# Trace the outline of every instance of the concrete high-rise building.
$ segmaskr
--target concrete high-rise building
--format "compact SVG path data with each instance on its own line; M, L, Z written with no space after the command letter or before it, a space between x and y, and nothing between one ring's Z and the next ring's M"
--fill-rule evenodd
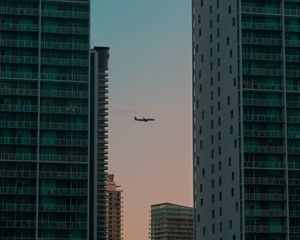
M106 237L107 240L122 240L123 238L123 214L123 201L122 194L123 190L118 186L114 180L114 176L113 174L109 174L108 176L107 174L106 191L106 224L107 228Z
M194 155L194 205L196 209L195 221L196 240L300 240L300 163L300 56L300 0L271 0L267 1L249 0L193 0L193 123Z
M162 203L156 204L151 206L150 237L151 240L193 240L194 228L193 222L194 214L194 209L192 208L180 205L168 203Z
M98 232L105 232L105 199L104 190L106 155L106 136L105 131L107 125L106 96L107 79L104 75L107 68L100 64L91 66L89 62L97 58L90 57L90 0L54 0L0 0L0 238L9 240L66 239L104 239L105 235ZM107 62L107 49L94 48L92 56L101 53L103 62Z

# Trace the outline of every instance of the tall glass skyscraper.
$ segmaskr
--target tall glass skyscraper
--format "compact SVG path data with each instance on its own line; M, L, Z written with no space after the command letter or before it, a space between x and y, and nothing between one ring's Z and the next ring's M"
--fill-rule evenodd
M251 0L193 0L193 118L194 160L194 203L196 210L196 240L300 240L300 34L300 0L271 0L267 1Z
M90 66L90 0L0 0L0 239L14 240L39 239L51 240L78 239L103 239L96 229L105 228L97 221L102 205L105 212L105 204L99 204L102 190L104 200L104 179L106 159L106 103L106 77L100 77L99 71ZM101 102L91 92L97 89L102 97ZM98 139L94 138L95 131L102 135ZM94 70L98 73L89 74L89 70ZM94 84L101 82L100 87Z

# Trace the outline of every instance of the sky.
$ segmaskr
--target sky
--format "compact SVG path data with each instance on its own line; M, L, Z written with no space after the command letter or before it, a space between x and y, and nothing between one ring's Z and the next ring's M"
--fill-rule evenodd
M109 80L109 173L114 173L116 182L123 187L124 213L124 240L144 240L148 239L151 203L169 202L192 206L192 81L191 72L192 68L191 43L191 1L187 0L92 0L91 42L92 46L110 46ZM134 116L141 117L153 117L157 121L149 123L137 122L133 120Z

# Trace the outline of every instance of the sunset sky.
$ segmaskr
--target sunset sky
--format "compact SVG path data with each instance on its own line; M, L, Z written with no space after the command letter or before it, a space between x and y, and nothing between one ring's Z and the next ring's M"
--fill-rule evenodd
M148 240L150 213L150 205L161 202L170 202L192 206L192 123L191 114L192 108L191 81L191 5L189 0L92 0L92 21L91 36L92 46L107 46L111 48L110 67L109 107L110 111L109 132L109 173L114 173L116 181L124 188L124 240ZM152 123L133 122L134 116L141 117L152 117L157 120Z

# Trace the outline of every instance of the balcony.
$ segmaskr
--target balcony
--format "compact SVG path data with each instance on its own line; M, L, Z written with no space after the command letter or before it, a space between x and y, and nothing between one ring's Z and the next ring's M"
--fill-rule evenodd
M83 50L88 51L89 49L89 45L84 43L80 43L66 42L50 42L42 41L41 46L42 48L47 49L51 49L68 50Z
M44 229L60 229L58 230L64 229L83 230L87 229L87 223L85 222L72 222L62 221L64 222L58 221L40 221L39 224L39 228Z
M0 104L0 112L29 112L36 113L37 111L37 106L35 105L23 105L7 104Z
M245 215L251 217L284 217L286 216L286 212L283 210L278 210L260 209L246 209L245 211Z
M86 59L81 59L57 58L50 58L42 57L41 60L41 64L46 65L62 65L69 66L88 66L88 60Z
M29 56L0 56L0 61L4 63L21 64L37 64L39 63L38 58L39 57Z
M288 70L287 68L286 73L287 77L296 77L296 78L300 77L300 70Z
M298 210L290 209L289 214L289 216L295 218L299 218L300 216L300 210Z
M39 25L33 24L15 24L7 23L4 23L0 24L0 30L5 31L12 31L17 32L15 31L22 32L20 31L29 32L38 32L39 30Z
M285 136L283 131L277 130L248 130L244 130L244 136L247 137L267 138L283 138Z
M243 119L244 117L244 121L257 122L282 122L284 121L284 117L281 115L271 115L253 114L244 114ZM299 118L299 123L300 121L300 116Z
M82 82L87 82L88 80L88 75L72 74L50 74L42 73L41 76L42 80L46 80L61 81L65 81Z
M300 195L296 194L291 194L290 192L289 197L289 201L292 202L299 202L300 200Z
M282 30L282 26L281 24L271 23L266 23L246 22L242 22L242 27L243 29L256 30L269 30L280 31Z
M37 128L37 122L33 121L11 121L1 120L0 123L0 128L9 128L26 129L33 129Z
M44 162L48 162L65 163L88 163L88 158L87 156L71 155L49 155L51 154L45 155L47 154L43 155L44 154L40 155L40 161Z
M30 40L20 40L4 39L0 39L0 45L4 47L11 47L28 48L38 48L39 44L38 41Z
M287 138L296 139L300 139L300 132L298 131L288 131L287 136L289 137Z
M0 176L4 178L36 178L36 171L28 170L30 171L12 170L0 170Z
M285 185L285 179L283 178L277 178L259 177L245 177L245 184L250 185Z
M290 226L290 233L295 234L299 234L300 232L300 227L296 226ZM293 238L296 239L298 238Z
M59 139L47 138L43 138L41 139L40 140L40 144L44 146L52 146L63 147L67 146L78 147L86 147L88 146L88 142L87 140L77 139Z
M285 10L284 8L285 15L290 16L292 16L299 17L300 13L300 10L298 9L290 9L286 8Z
M284 201L286 200L286 196L283 194L278 194L260 193L254 193L250 194L250 193L245 195L245 200L252 201Z
M243 37L242 39L242 43L244 44L259 45L276 46L282 46L283 44L283 43L282 39L270 38L259 38L247 37Z
M244 163L244 167L247 168L258 168L277 169L283 169L284 167L284 163L280 162L274 162L268 161L270 162L264 161L245 161Z
M43 113L47 113L64 114L88 114L88 108L84 107L80 107L72 106L67 107L49 106L41 106L41 112Z
M288 182L290 186L298 186L299 188L300 184L300 179L293 178L289 178L289 181Z
M78 124L67 123L63 123L55 122L57 123L49 122L42 122L40 123L40 127L41 129L45 129L66 130L70 130L87 131L88 129L88 125L86 124L76 123Z
M41 90L41 96L44 97L49 97L66 98L88 98L88 91L75 91L69 90L71 91L65 90L55 90L57 91L51 90Z
M289 91L294 91L299 92L300 90L300 85L294 84L295 85L289 84L286 86L288 92Z
M292 147L288 147L288 153L291 154L298 154L296 155L300 154L300 147L296 146Z
M287 103L287 107L294 108L300 108L300 101L298 101L288 100Z
M38 90L34 89L27 89L15 88L11 88L1 87L0 90L0 95L9 96L37 96L38 94Z
M38 16L39 14L39 9L35 8L26 8L8 7L1 7L0 9L0 13L4 15L16 15L33 16Z
M285 148L281 146L267 146L249 145L245 145L244 147L244 151L247 153L262 153L283 154L285 152ZM300 152L300 149L299 150Z
M288 114L287 119L288 123L300 123L300 117L296 116L289 116Z
M279 226L265 225L246 225L246 233L263 233L267 234L274 233L286 233L287 231L287 227L283 226Z
M300 47L300 41L296 40L286 40L285 43L286 46L289 47Z
M0 137L0 144L5 145L36 145L37 141L36 142L36 138L30 137Z
M289 170L300 170L300 162L293 162L295 161L291 162L292 161L288 162Z
M73 34L88 35L89 33L89 28L87 27L71 27L53 26L49 26L46 25L42 26L42 32L45 33L50 33L67 34Z
M31 228L31 229L36 227L35 225L35 221L25 220L0 220L0 228L3 229L8 229L13 228L11 229L24 228Z
M285 31L290 32L300 32L300 25L285 25Z
M53 10L43 9L42 12L42 16L45 17L63 18L75 18L84 19L88 19L89 15L90 14L86 11L67 11Z
M0 211L9 212L34 212L36 208L36 205L34 204L26 204L8 203L3 203L5 204L0 204Z
M0 194L7 195L36 195L37 191L36 192L36 188L30 187L25 188L17 187L0 187Z
M243 75L247 75L264 76L281 76L283 75L283 71L280 69L272 69L254 68L243 68Z
M2 152L1 154L0 152L0 157L1 161L35 161L36 159L36 155L34 154L24 154L8 153Z
M40 195L53 196L87 196L88 192L88 190L84 188L80 189L81 188L41 188L40 186L39 193Z
M52 206L42 205L43 204L39 205L39 211L42 212L50 212L67 213L78 213L78 212L82 213L86 213L87 209L87 206L85 205L51 205Z
M243 101L243 105L248 106L259 106L268 107L266 106L275 107L283 107L283 100L279 99L262 99L248 98L244 98Z
M45 171L41 171L39 175L41 177L39 178L50 179L77 179L86 180L88 177L88 173L86 172L55 172Z
M287 62L296 62L296 63L300 62L300 56L298 55L286 55L286 58L285 58Z
M259 14L268 14L272 15L277 14L275 15L281 14L281 9L279 8L260 7L257 7L249 5L244 5L243 3L242 8L242 13L246 13Z
M280 54L272 54L256 53L243 53L242 56L244 60L248 60L265 61L282 61L283 59L282 55Z
M2 71L0 72L0 76L1 78L16 79L28 79L32 80L30 79L38 80L38 74L33 72L12 72Z
M246 82L243 84L243 88L249 90L247 89L256 90L269 90L273 91L282 90L283 88L284 87L280 84L268 83L246 83Z

